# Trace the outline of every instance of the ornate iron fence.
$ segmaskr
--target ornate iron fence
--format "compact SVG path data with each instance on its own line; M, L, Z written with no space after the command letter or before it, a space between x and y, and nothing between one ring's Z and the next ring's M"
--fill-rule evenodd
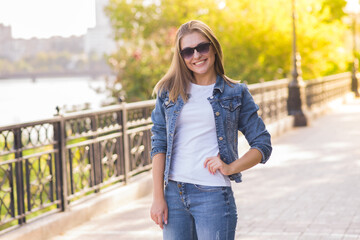
M102 108L97 111L86 111L55 117L51 119L9 126L0 127L0 230L8 229L12 226L24 224L28 220L54 212L63 211L77 199L98 192L103 188L116 182L125 182L136 174L151 169L150 150L150 144L151 112L155 104L155 100L145 101ZM288 79L274 81L249 85L249 89L259 107L259 113L267 124L287 116ZM306 82L307 104L310 107L325 103L350 91L350 73L345 73Z
M310 80L306 81L306 86L305 90L306 94L306 103L308 108L310 109L321 106L334 99L343 96L351 90L351 73L349 72L344 73L323 77L319 79Z
M288 115L287 109L288 87L288 79L280 79L282 80L277 80L248 85L248 87L255 101L258 105L259 109L258 113L266 123L274 122Z
M149 154L150 144L151 112L155 104L154 100L135 103L126 103L113 107L107 107L97 111L88 111L60 116L45 120L0 128L0 230L6 229L13 225L22 224L29 220L49 213L66 210L68 204L77 199L101 190L105 186L118 182L125 182L131 177L152 167Z
M25 223L27 216L32 216L40 212L49 211L55 209L61 204L60 194L60 184L61 180L59 154L59 150L58 146L59 140L54 137L55 130L54 125L58 124L59 118L52 119L29 123L0 128L0 194L1 226L2 228L10 226L16 221L20 224Z

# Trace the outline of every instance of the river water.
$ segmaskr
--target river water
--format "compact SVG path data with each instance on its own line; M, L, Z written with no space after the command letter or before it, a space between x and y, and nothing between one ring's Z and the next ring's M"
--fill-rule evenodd
M93 79L89 77L76 77L74 78L50 78L38 79L34 82L30 79L22 79L0 80L0 126L20 123L54 117L53 116L56 112L56 106L63 107L70 109L74 106L82 106L89 103L92 110L101 107L101 104L106 98L105 94L99 94L95 92L94 87L105 88L105 81L100 79Z

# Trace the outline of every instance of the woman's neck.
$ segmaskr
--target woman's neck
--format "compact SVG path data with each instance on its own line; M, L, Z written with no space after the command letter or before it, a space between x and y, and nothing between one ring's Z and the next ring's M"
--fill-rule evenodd
M195 74L194 77L195 82L194 83L198 85L208 85L212 84L216 82L216 78L217 78L215 71L212 72L205 74L198 75L200 74Z

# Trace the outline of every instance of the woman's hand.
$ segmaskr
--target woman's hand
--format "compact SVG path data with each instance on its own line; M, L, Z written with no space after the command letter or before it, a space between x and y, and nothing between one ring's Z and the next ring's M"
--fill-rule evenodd
M207 167L210 173L213 174L218 170L224 175L230 175L232 174L231 167L220 159L220 155L218 154L217 156L211 157L206 158L205 162L204 163L204 167Z
M163 229L163 225L164 223L167 224L168 214L168 209L167 204L164 198L159 198L161 199L154 199L154 200L151 207L150 214L152 219L156 224L160 226L161 229Z

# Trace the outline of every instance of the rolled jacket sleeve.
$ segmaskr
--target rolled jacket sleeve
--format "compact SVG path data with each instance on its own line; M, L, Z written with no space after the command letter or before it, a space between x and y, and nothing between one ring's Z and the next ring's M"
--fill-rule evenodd
M153 124L152 128L151 129L152 134L151 139L151 151L150 153L152 159L154 155L155 155L159 153L166 153L167 149L167 142L166 127L166 123L164 110L163 103L163 98L161 98L162 97L158 95L156 101L155 107L153 111L152 112L151 117Z
M272 151L271 142L271 137L268 131L267 131L264 123L260 116L258 116L257 112L259 109L258 105L256 105L246 85L244 85L242 97L242 104L239 117L238 130L242 132L247 140L251 148L257 149L261 152L262 156L261 163L266 163L270 156Z

